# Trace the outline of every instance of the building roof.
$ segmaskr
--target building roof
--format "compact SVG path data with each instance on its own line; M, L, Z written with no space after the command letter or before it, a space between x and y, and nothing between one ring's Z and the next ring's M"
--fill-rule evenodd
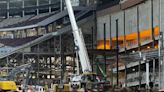
M112 6L110 5L107 7L103 9L97 11L97 16L100 17L98 16L103 16L107 14L109 14L123 10L127 9L128 8L132 7L145 1L146 0L128 0L123 3L120 3L116 5Z

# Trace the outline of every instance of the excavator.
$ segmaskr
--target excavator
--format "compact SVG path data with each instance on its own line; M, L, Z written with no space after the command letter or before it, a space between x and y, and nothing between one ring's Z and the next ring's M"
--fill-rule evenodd
M74 37L74 41L76 49L76 51L78 55L82 69L82 74L73 74L71 78L70 77L70 81L69 84L70 88L66 87L64 88L68 88L63 91L71 91L69 92L76 91L82 92L89 91L94 91L98 89L97 86L98 88L97 84L102 84L101 80L97 78L97 77L96 73L93 73L92 70L91 65L89 59L89 58L85 44L82 32L81 33L81 29L79 29L76 22L75 17L71 3L71 1L69 0L65 0L66 7L68 12L69 17L72 29L73 37Z

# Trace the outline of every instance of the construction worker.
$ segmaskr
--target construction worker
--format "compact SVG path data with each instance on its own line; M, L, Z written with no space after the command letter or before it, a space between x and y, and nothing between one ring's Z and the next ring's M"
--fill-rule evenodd
M27 92L33 92L33 90L32 85L29 85L28 88Z
M45 92L48 92L48 85L46 81L45 83L45 87L44 85Z

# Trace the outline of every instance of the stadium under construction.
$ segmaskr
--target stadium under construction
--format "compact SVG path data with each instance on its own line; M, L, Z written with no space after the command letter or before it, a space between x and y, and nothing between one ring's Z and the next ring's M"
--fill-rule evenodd
M54 92L75 91L116 92L156 92L164 90L164 51L163 47L164 33L163 34L164 26L164 0L0 0L0 91L4 87L1 85L7 83L3 81L15 81L17 89L24 89L24 91L33 90L33 92ZM39 91L38 88L43 88L44 89ZM71 12L71 7L73 8L73 12ZM77 22L78 28L76 25Z

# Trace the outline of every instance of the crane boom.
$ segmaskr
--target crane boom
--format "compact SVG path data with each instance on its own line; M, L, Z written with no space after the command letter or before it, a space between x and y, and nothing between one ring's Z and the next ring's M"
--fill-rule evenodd
M78 55L80 59L80 61L82 68L83 73L86 72L90 72L92 71L91 66L89 60L88 54L86 48L83 36L81 31L78 27L76 22L75 17L72 6L70 0L65 0L67 9L69 16L73 32L74 40L76 47L77 45Z

